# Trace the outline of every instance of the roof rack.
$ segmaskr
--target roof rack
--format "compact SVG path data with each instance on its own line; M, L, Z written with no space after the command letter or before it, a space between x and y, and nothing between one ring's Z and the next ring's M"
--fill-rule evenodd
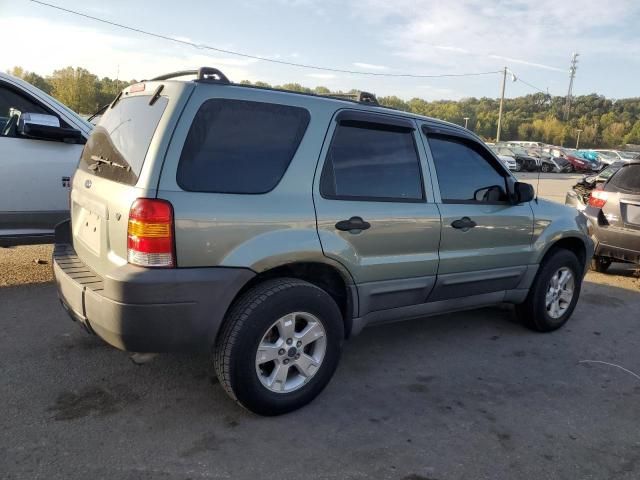
M232 84L226 75L217 68L209 67L202 67L197 70L185 70L168 73L152 78L151 81L161 81L189 75L196 75L197 79L194 81L200 82L224 84ZM315 96L320 96L375 106L380 106L375 95L371 93L363 91L352 93L337 93L321 94L298 92L283 90L271 87L260 87L252 85L238 85L252 88L256 88L272 90L285 91L291 93L301 94Z
M330 93L323 96L339 99L344 99L360 103L367 104L371 104L376 106L380 106L375 95L371 93L363 91L353 93Z
M221 83L224 84L229 84L231 83L227 77L218 69L211 67L202 67L197 70L187 70L172 72L152 78L151 81L161 81L189 75L197 75L197 81Z

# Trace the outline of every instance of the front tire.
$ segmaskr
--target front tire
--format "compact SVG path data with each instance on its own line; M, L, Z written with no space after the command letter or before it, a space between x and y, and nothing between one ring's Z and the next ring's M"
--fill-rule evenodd
M284 278L265 281L249 290L238 299L229 312L215 346L214 366L221 384L227 393L242 406L255 413L269 416L287 413L302 407L314 399L328 384L339 362L344 336L344 327L341 312L332 297L322 289L302 280Z
M526 299L524 303L516 306L516 311L518 316L528 328L541 332L547 332L555 330L561 327L567 322L576 306L579 296L581 287L583 270L575 254L568 250L558 249L549 255L543 262Z
M541 166L541 172L546 173L547 173L551 172L552 168L551 165L547 164L548 163L543 163Z

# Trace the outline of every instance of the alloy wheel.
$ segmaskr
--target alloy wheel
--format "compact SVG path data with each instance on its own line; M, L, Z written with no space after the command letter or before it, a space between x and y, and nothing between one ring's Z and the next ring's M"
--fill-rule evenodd
M562 267L553 274L549 282L545 299L546 310L549 316L554 319L560 319L568 309L573 299L575 287L575 282L573 274L570 269L566 267Z
M307 312L294 312L281 317L268 328L258 346L255 363L256 372L262 385L272 392L279 393L289 393L299 389L310 381L320 368L325 355L327 343L325 328L317 317Z

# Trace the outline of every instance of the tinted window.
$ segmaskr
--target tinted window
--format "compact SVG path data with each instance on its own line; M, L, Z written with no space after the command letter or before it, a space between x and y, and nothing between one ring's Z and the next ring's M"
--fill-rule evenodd
M0 84L0 134L9 118L9 113L12 108L20 112L39 113L49 113L45 109L35 102L11 89Z
M636 164L626 166L620 169L616 174L612 176L607 185L607 190L618 190L631 193L640 193L640 165Z
M0 87L0 118L8 118L10 109L13 108L24 113L28 112L31 113L49 113L45 109L35 102L11 89L1 86Z
M422 177L412 131L404 128L389 126L377 126L372 124L346 121L337 126L324 166L321 185L321 192L324 197L369 200L383 200L419 201L423 199Z
M221 99L212 99L203 103L196 115L189 131L180 159L177 176L178 183L184 190L206 192L255 194L268 192L277 185L288 167L302 139L310 119L308 111L302 108L275 104Z
M150 96L144 95L120 99L113 108L107 108L100 120L99 124L94 128L84 148L80 164L82 170L91 172L98 176L119 182L131 185L135 184L142 169L143 163L152 138L168 102L167 97L160 97L153 104L149 105Z
M506 201L505 189L506 185L504 176L500 174L483 154L479 153L480 147L470 142L446 137L430 136L429 142L436 169L441 195L443 201ZM501 192L496 189L490 192L481 191L494 186L500 187Z

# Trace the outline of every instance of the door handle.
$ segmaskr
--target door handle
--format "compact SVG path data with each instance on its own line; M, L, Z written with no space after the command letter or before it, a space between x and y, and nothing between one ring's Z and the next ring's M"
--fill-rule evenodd
M463 217L463 218L453 221L451 224L452 227L458 229L462 230L464 232L468 231L469 229L473 228L478 224L472 220L468 217Z
M335 224L335 228L341 231L349 231L353 233L359 233L359 231L366 230L370 228L370 223L365 221L361 217L355 216L347 220L340 221Z

